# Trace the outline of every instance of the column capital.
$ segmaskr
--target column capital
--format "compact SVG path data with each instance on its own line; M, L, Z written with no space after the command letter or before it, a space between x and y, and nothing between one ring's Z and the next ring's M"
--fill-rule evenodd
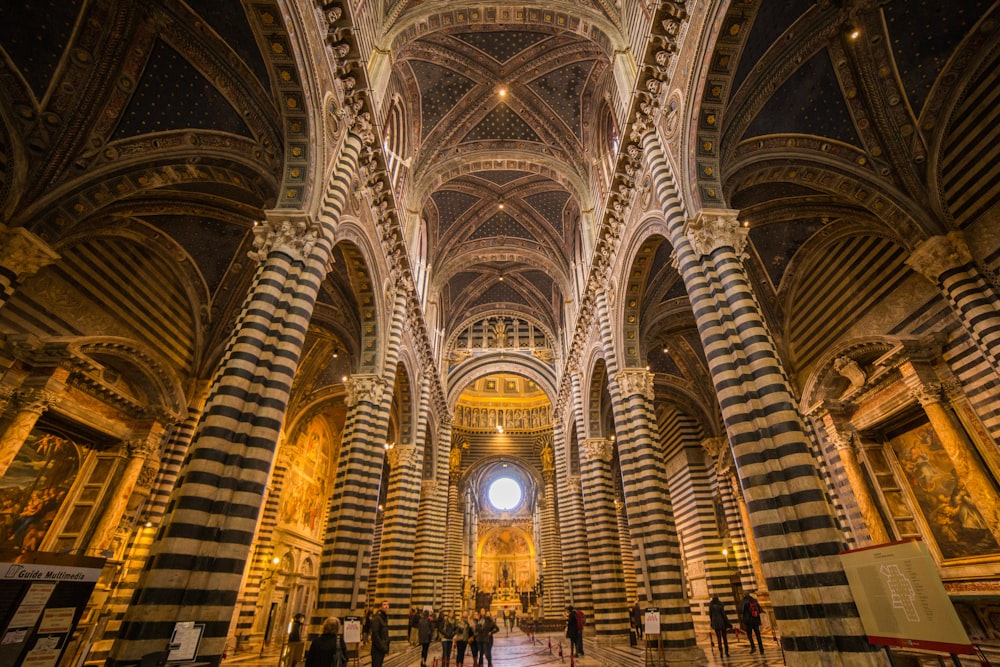
M614 451L614 445L613 441L607 438L587 438L579 443L581 453L585 459L592 461L600 461L606 463L610 463L613 457Z
M629 368L623 370L616 374L615 378L623 397L626 397L638 394L652 402L655 398L655 394L653 380L655 374L643 368Z
M124 442L123 452L128 458L147 459L155 455L159 449L157 445L151 437L140 438L131 439Z
M956 230L947 234L930 237L918 245L904 262L911 268L932 282L936 283L944 272L968 264L972 261L972 256L961 232Z
M21 227L9 228L0 223L0 265L7 268L19 277L33 275L43 268L57 261L60 257L46 242L36 235Z
M432 498L437 494L439 487L438 479L422 479L420 493L421 498Z
M701 442L703 448L713 461L717 474L724 475L728 473L732 467L733 463L733 459L728 437L724 436L704 438Z
M273 252L281 252L298 261L305 261L322 235L322 226L307 215L299 212L270 211L266 220L256 223L253 229L254 239L254 250L248 253L251 258L263 262Z
M581 491L581 481L579 475L567 475L566 479L566 483L570 490L574 494L579 494Z
M686 233L695 251L700 255L708 255L715 250L722 247L732 247L737 255L741 255L747 244L748 232L738 219L739 211L728 209L702 209L696 218L688 221L686 225Z
M349 409L361 401L372 404L380 405L388 389L388 385L380 376L373 374L357 374L350 377L345 384L346 392L345 403Z
M940 403L944 400L944 388L941 383L931 382L922 382L909 387L909 393L921 406L925 406Z
M417 459L417 447L414 445L396 445L387 449L386 454L386 458L391 469L395 470L400 467L404 469L410 467L413 462Z
M30 412L35 413L40 415L58 402L60 396L56 393L42 389L27 388L16 391L16 405L19 411Z

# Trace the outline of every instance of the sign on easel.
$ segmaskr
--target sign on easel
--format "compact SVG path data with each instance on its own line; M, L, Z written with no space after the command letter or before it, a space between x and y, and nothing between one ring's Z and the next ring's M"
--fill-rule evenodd
M345 617L343 634L345 643L350 644L357 644L361 643L361 630L362 628L361 619L358 617L349 616L351 617Z
M651 608L644 611L644 633L647 635L659 635L661 631L660 617L660 613L659 609Z
M974 654L975 651L945 589L926 544L920 541L905 541L842 552L840 557L869 642L876 645L908 647L954 654Z

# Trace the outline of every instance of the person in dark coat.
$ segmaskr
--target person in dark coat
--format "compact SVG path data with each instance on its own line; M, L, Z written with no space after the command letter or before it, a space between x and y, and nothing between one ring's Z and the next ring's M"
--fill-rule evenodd
M487 667L493 667L492 656L493 636L499 631L499 627L488 610L483 609L477 622L475 631L476 641L479 647L480 656L479 665L482 667L485 661Z
M460 618L456 622L455 644L456 656L456 663L457 667L464 667L464 662L466 649L473 635L469 622L469 611L463 611Z
M387 615L389 607L388 601L383 601L379 609L373 616L371 630L371 667L382 667L385 657L389 651L389 638L388 619Z
M728 637L728 631L732 626L725 611L725 607L718 595L714 595L709 604L709 615L711 627L715 632L719 649L721 655L729 656Z
M567 606L567 622L566 637L570 640L571 656L576 656L581 657L584 655L583 650L583 629L581 621L582 615L576 611L572 605Z
M417 637L418 643L421 647L421 667L427 667L427 657L430 644L434 637L435 627L435 621L431 618L432 610L429 608L424 608L418 619L417 626Z
M347 667L347 647L341 631L340 620L334 616L326 620L323 626L322 634L312 642L306 656L305 667Z
M754 640L754 635L756 635L757 643L762 654L764 649L761 637L761 608L758 601L748 592L747 592L740 604L740 613L744 629L746 631L751 647L750 653L755 653Z
M442 652L442 667L450 667L452 647L456 634L459 630L457 617L454 611L448 612L442 611L443 620L441 623L439 630L441 636Z
M285 663L286 667L296 667L303 657L305 646L302 635L302 630L305 619L304 614L296 613L293 618L293 620L287 640L287 655Z

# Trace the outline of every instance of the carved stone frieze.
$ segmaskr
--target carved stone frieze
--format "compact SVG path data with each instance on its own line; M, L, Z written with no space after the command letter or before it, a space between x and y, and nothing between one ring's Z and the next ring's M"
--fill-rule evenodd
M738 211L726 209L702 209L695 219L689 221L687 225L687 235L695 251L700 255L708 255L718 248L727 247L732 247L737 255L742 254L746 247L748 236L747 229L742 226L738 219Z
M154 484L158 474L159 469L158 465L147 462L141 469L137 479L136 486L143 489L150 489Z
M701 444L714 463L717 474L724 476L731 472L734 462L731 448L727 437L722 436L702 439Z
M387 383L379 376L372 374L356 374L348 379L345 385L346 391L345 402L348 408L354 407L359 402L364 402L375 405L380 405L388 389Z

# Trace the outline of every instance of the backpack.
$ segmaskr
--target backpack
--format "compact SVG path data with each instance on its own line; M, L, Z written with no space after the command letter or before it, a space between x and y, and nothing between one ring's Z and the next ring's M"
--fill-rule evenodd
M576 615L577 625L578 629L583 630L585 623L585 614L580 610L575 610Z
M751 601L749 604L749 611L751 617L759 617L761 610L759 604L755 601Z

